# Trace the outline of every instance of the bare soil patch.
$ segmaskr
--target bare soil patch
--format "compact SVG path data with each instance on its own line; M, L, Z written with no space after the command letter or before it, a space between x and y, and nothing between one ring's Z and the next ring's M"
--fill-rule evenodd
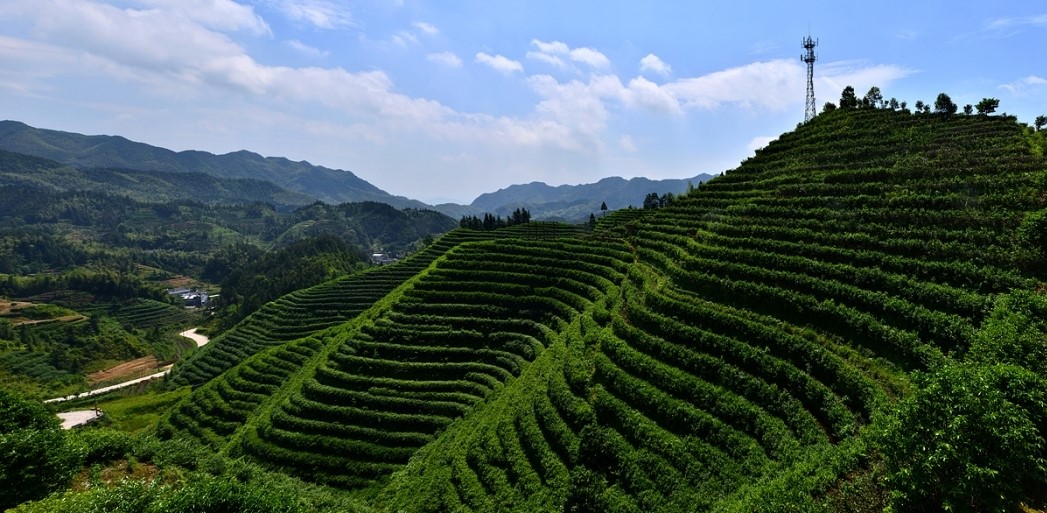
M105 381L114 381L133 376L138 376L158 371L158 360L153 356L147 356L141 358L121 363L108 369L88 374L87 378L92 385Z
M31 302L4 300L0 299L0 316L10 314L12 309L17 309L32 306Z
M69 315L48 319L31 320L23 318L18 318L12 321L12 326L16 327L24 325L39 324L62 322L74 322L86 319L86 316L79 314L73 314Z
M179 276L165 280L159 282L160 285L166 288L176 288L187 287L191 285L193 281L191 278L184 276Z

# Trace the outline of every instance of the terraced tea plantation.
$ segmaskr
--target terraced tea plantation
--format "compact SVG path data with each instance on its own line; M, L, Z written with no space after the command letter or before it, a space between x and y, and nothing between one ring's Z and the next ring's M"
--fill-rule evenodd
M999 294L1042 288L1044 256L1027 235L1044 207L1047 162L1031 149L1026 130L1009 117L914 115L882 108L826 112L664 209L619 211L602 219L594 231L538 224L488 232L457 229L407 261L298 291L264 307L179 366L170 380L196 388L161 424L161 435L193 439L312 481L354 490L378 511L640 511L877 510L887 501L872 427L913 391L912 372L931 372L964 359Z

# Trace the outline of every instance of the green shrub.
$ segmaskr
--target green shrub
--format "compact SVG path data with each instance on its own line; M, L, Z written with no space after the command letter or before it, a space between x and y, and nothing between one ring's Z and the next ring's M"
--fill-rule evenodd
M226 479L198 476L179 486L174 486L127 480L112 488L101 487L80 493L68 493L51 497L43 501L24 505L15 511L19 513L47 513L58 511L121 513L291 513L306 511L287 490L269 487L264 483L241 483Z
M1047 209L1038 211L1029 212L1022 223L1019 227L1017 233L1020 241L1029 247L1040 252L1042 254L1047 254Z
M991 366L966 364L946 366L933 373L918 374L915 380L919 387L915 394L900 404L896 415L887 419L877 439L887 465L889 486L893 505L898 511L1000 511L1016 509L1019 502L1028 499L1047 485L1047 466L1043 434L1047 424L1047 412L1043 399L1047 394L1047 382L1025 369L1002 365Z
M134 446L134 439L130 434L110 429L82 429L76 431L72 436L73 441L77 444L85 465L108 462L125 457L130 454Z
M22 398L8 391L0 390L0 491L0 510L8 508L29 500L39 499L69 484L74 472L80 465L80 459L76 450L67 440L64 432L59 429L57 418L37 402Z
M20 429L46 429L59 427L59 422L56 416L47 410L41 403L23 398L8 390L0 389L0 433L7 433Z
M1047 295L1030 291L1018 290L998 298L989 317L984 320L972 343L967 360L987 364L1002 363L1021 366L1042 374L1047 373Z

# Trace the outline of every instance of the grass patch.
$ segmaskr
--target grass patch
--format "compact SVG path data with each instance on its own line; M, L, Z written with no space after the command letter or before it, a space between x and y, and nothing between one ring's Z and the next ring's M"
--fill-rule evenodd
M103 425L117 430L134 433L152 430L156 425L161 416L165 415L175 404L191 393L191 387L184 387L164 392L150 391L140 395L115 398L98 402L96 407L104 412Z

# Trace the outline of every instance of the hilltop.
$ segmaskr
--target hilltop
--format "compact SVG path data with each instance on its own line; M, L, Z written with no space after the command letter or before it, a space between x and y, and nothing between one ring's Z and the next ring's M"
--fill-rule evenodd
M259 309L174 368L169 385L194 387L159 423L156 433L177 448L180 440L289 476L353 493L337 507L344 511L842 511L1003 510L1043 502L1047 382L1044 378L1047 233L1045 136L1007 116L947 115L868 107L829 111L779 137L747 161L658 208L620 210L600 219L593 231L554 223L527 223L492 231L455 229L401 263L344 276L284 296ZM268 478L226 492L247 502L266 495ZM186 488L204 495L208 481L196 480ZM302 499L315 500L315 489L300 484ZM23 510L44 511L57 498Z

